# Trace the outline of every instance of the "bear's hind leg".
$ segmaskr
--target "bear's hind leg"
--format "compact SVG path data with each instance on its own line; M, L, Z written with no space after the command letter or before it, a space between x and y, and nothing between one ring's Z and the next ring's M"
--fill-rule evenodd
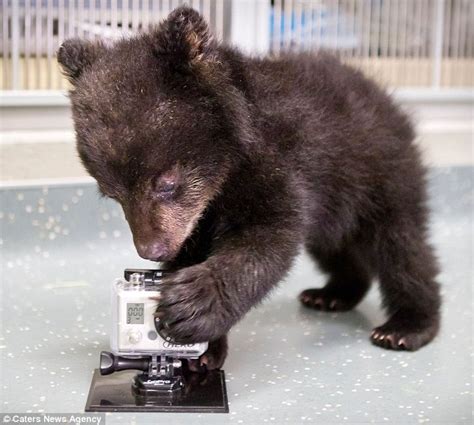
M422 224L409 225L407 220L381 229L377 246L380 287L384 304L390 316L386 323L374 329L371 336L371 341L375 344L384 348L400 350L415 350L431 341L438 332L440 316L439 312L441 301L440 302L439 286L435 280L438 270L437 263L430 246L426 243Z
M356 306L362 299L365 295L370 287L371 279L371 271L370 262L368 256L364 255L365 250L364 247L355 244L349 247L347 246L338 252L327 253L322 251L313 245L308 246L309 253L316 259L322 270L329 274L329 279L326 285L322 288L307 289L300 294L299 298L303 305L314 309L328 311L345 311L350 310Z

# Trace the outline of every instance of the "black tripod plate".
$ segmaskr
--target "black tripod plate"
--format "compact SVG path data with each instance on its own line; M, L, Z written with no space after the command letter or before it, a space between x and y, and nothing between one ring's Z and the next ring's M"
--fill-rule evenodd
M211 371L204 375L200 374L190 374L185 377L185 386L182 391L176 394L166 394L148 397L135 394L132 388L132 382L138 371L128 370L114 373L110 375L102 376L97 368L95 369L85 409L86 412L181 412L204 413L229 413L224 371L219 370Z

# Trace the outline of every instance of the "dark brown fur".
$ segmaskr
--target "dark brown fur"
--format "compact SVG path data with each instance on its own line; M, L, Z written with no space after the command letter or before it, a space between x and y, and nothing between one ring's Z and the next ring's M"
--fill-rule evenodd
M97 179L101 192L121 202L140 255L157 260L168 260L178 271L164 283L158 314L166 324L169 335L181 342L215 341L202 361L209 369L223 364L227 348L225 334L285 276L303 245L330 277L323 289L308 289L301 294L301 301L308 307L326 310L346 310L354 307L366 293L373 278L378 277L389 320L373 331L372 342L386 348L415 350L433 339L438 330L440 299L436 277L438 270L433 253L426 241L425 171L413 142L414 134L408 119L374 83L329 55L284 55L279 58L252 59L214 41L203 19L195 11L184 7L176 10L152 32L109 46L77 40L66 41L59 52L59 60L74 86L71 95L79 153L86 168Z

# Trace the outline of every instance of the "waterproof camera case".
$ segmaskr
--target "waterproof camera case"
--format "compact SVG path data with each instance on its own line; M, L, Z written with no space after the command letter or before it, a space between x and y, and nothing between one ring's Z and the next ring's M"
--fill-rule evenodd
M177 358L197 358L207 350L209 343L188 344L182 345L161 337L159 320L155 315L159 300L160 292L160 283L166 272L158 270L125 269L124 279L118 279L113 286L112 295L112 309L113 327L111 337L111 349L115 354L124 355L144 355L156 353L162 356L171 356Z
M220 370L193 372L187 367L187 361L197 359L206 352L209 343L180 344L160 335L161 323L155 315L160 295L160 284L167 272L163 270L135 269L125 269L124 278L115 280L112 289L112 315L111 352L103 351L100 357L100 368L95 370L85 410L90 411L180 412L227 413L228 409L224 372Z

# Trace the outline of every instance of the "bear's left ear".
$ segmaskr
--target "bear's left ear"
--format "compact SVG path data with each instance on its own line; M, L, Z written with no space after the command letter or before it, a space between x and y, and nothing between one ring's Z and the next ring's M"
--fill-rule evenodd
M76 39L67 39L61 46L57 54L57 58L62 68L64 73L71 83L74 84L75 82L86 68L93 64L105 47L101 42L87 41Z
M205 20L198 12L191 8L184 6L176 9L169 15L167 19L160 24L154 35L154 51L160 61L165 62L172 68L178 70L188 70L194 66L204 62L214 61L217 55L217 44Z

